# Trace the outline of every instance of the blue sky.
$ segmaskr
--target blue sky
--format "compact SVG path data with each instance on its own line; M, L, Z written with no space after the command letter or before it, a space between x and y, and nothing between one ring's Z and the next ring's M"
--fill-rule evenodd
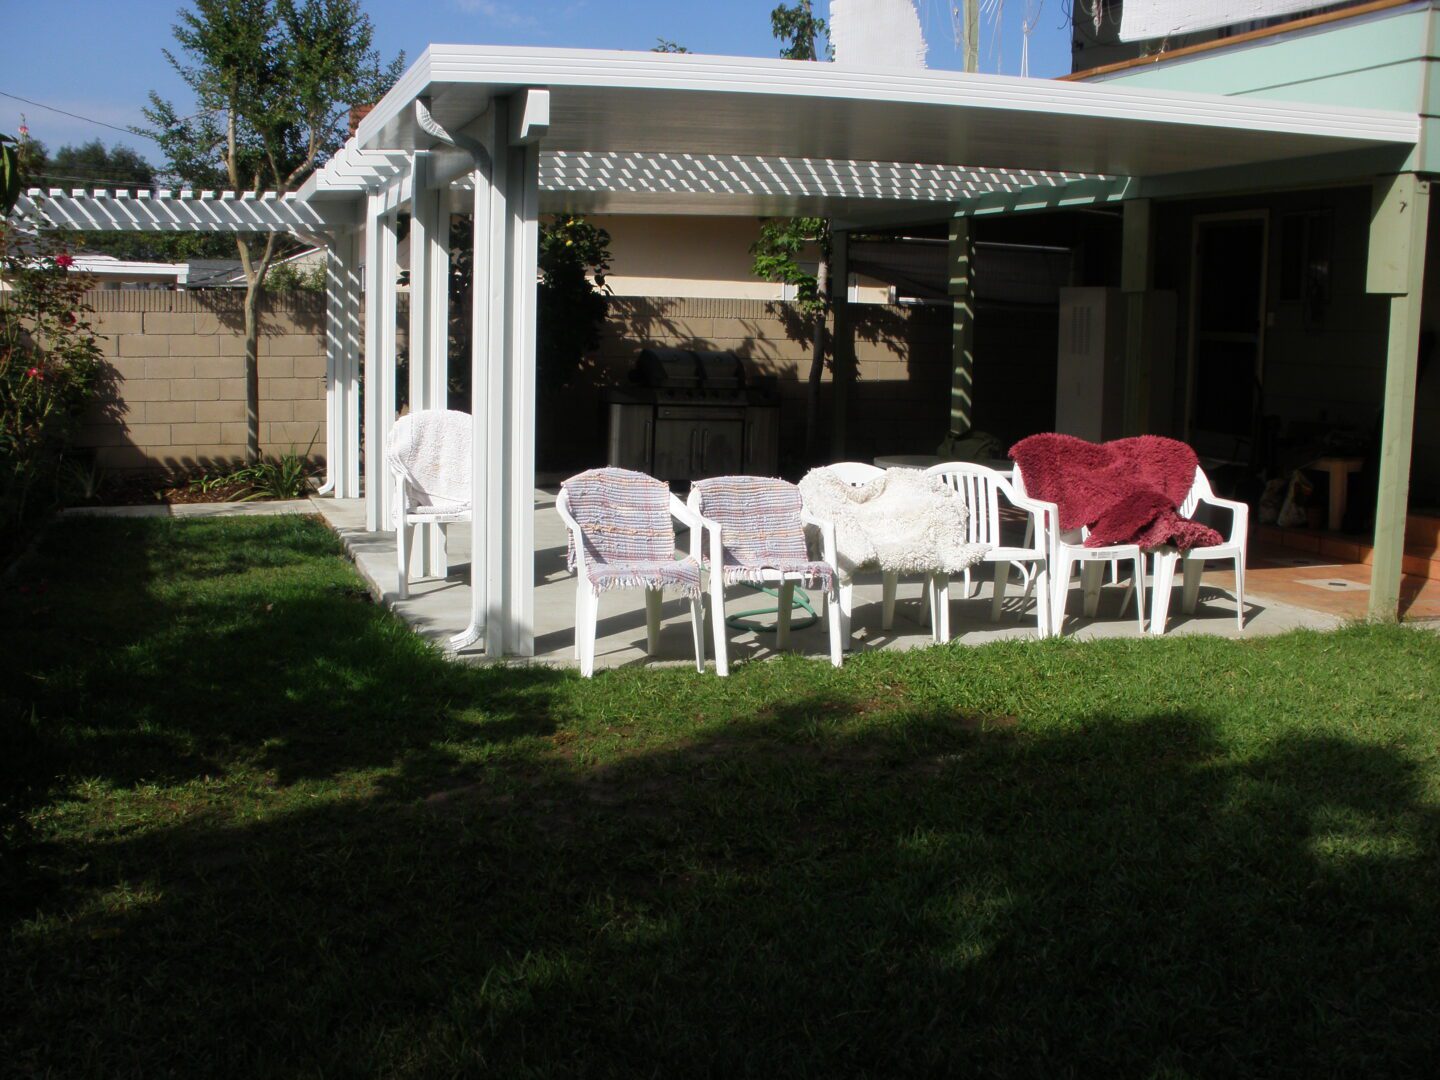
M367 8L376 27L378 47L388 59L403 49L411 59L432 42L636 49L649 49L659 36L674 40L697 52L736 55L774 56L778 45L770 35L769 14L777 0L713 0L707 3L643 0L368 0ZM140 109L152 89L185 105L189 94L161 53L174 42L170 30L181 0L1 0L8 46L0 80L0 91L121 128L142 121ZM1070 3L1059 0L1004 0L999 24L987 21L981 67L988 72L1018 74L1022 23L1028 9L1037 24L1030 43L1031 75L1052 76L1069 70L1068 36L1063 20ZM15 132L23 113L33 136L53 148L94 138L130 145L155 160L154 145L134 136L6 97L0 97L0 132ZM930 67L954 69L962 66L953 44L949 0L918 0L917 6L930 48ZM817 0L817 8L828 12L828 0Z

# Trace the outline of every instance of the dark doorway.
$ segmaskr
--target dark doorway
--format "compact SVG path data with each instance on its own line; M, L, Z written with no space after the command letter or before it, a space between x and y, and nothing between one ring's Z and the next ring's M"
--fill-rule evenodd
M1263 212L1196 219L1192 287L1190 360L1191 376L1189 419L1191 440L1201 455L1241 462L1251 460L1261 409L1267 237L1268 221Z

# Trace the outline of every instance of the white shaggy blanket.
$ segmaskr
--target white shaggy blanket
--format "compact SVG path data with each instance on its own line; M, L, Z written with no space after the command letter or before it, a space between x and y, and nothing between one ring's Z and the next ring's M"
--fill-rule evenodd
M387 454L391 470L402 474L412 493L412 505L446 513L460 512L469 508L471 497L471 418L469 414L451 410L421 410L399 418L394 425Z
M911 469L892 468L870 481L853 487L824 466L810 471L798 484L809 515L835 524L838 568L843 579L851 577L858 569L873 568L900 573L959 573L981 561L986 548L964 542L968 511L957 493L942 480Z

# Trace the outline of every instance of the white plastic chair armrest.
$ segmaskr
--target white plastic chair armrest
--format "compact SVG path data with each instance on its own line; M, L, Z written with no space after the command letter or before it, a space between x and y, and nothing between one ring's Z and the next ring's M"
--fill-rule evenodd
M1248 505L1239 501L1212 496L1200 499L1203 502L1224 509L1229 510L1232 514L1232 524L1228 542L1244 546L1248 533Z
M802 509L800 516L802 525L812 526L818 529L821 537L822 555L824 561L834 569L838 578L839 571L837 551L836 530L833 521L822 519Z
M568 511L568 501L563 490L556 502L556 509L571 538L576 556L576 572L579 577L588 581L585 563L585 553L582 530L578 523Z
M719 523L706 518L697 511L689 507L672 493L670 499L670 512L672 516L692 530L692 558L696 557L693 547L695 536L703 537L705 530L711 533L712 552L718 549L714 546L720 537L721 527Z

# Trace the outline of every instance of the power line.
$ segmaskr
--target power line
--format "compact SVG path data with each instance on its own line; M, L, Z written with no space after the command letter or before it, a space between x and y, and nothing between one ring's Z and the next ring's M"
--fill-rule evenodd
M149 134L101 121L16 95L0 91L0 95L30 105L89 123L119 131L128 135L143 137L158 142L159 140Z

